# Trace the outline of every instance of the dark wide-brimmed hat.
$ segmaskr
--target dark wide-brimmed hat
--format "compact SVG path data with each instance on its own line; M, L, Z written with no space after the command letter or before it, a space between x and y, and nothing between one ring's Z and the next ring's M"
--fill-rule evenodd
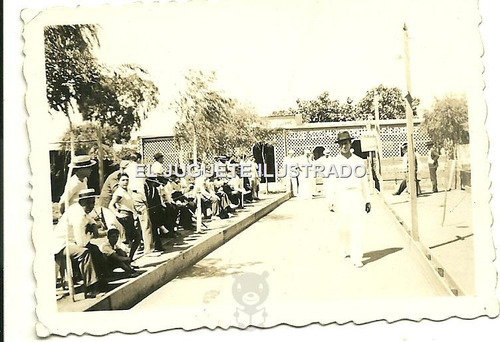
M94 189L83 189L85 190L81 190L78 194L78 200L88 199L90 198L94 198L98 197Z
M348 141L346 140L352 141L352 137L351 137L349 132L347 131L342 131L344 132L339 132L338 135L337 140L334 142L339 143L343 141Z
M84 168L91 167L96 164L96 161L91 159L89 155L78 155L73 157L71 163L67 166L69 167L73 167L74 169L79 168Z

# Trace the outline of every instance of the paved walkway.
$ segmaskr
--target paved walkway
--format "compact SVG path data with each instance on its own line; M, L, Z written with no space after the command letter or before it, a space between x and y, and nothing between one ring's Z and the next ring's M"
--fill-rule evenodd
M261 275L267 271L266 279L269 286L269 295L264 304L270 318L263 326L272 325L274 321L289 323L301 318L310 322L341 316L359 317L364 313L382 316L385 308L370 309L370 302L380 300L388 307L402 299L423 299L438 296L448 296L437 281L437 277L426 272L400 232L399 224L387 207L377 195L372 200L373 207L369 222L363 229L364 245L363 268L355 268L348 259L339 257L339 246L336 239L335 214L327 210L326 199L318 198L309 201L292 198L193 266L183 271L174 279L136 305L131 310L162 309L162 317L167 317L158 326L194 328L198 324L224 327L235 323L233 313L238 304L232 291L236 276L251 272ZM339 305L344 301L351 301L351 306ZM327 311L314 311L320 307L328 307ZM302 315L297 311L304 310ZM399 314L405 314L403 309Z
M428 192L429 184L423 184L423 194L417 198L418 227L420 240L424 246L430 249L432 255L467 295L474 295L474 262L473 229L471 219L472 204L469 190L460 190L442 191L435 193ZM394 188L385 185L383 196L386 201L399 218L409 226L411 226L411 215L409 197L407 193L397 196L392 195ZM446 199L446 213L444 209L445 197Z

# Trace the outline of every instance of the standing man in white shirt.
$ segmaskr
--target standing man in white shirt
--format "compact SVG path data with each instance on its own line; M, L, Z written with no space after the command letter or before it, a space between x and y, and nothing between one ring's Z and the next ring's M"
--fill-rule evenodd
M303 155L298 158L298 167L300 170L298 177L298 194L300 198L308 200L312 199L312 194L311 181L314 177L312 166L311 151L308 149L304 149Z
M323 152L323 156L319 158L316 162L317 165L321 165L324 168L322 174L323 189L329 210L333 211L333 197L332 199L333 191L333 183L334 175L328 175L329 170L331 169L332 163L334 159L331 155L332 153L329 148L325 148Z
M292 167L296 169L297 167L297 162L294 156L295 152L293 150L289 150L286 156L283 161L283 172L284 176L283 180L286 186L286 191L291 193L293 197L297 196L298 192L298 181L296 173L293 176L291 171Z
M155 161L154 162L151 166L151 173L156 175L159 176L163 175L164 171L163 167L164 157L162 153L160 152L156 152L153 157Z
M144 255L154 252L154 245L153 234L149 216L149 214L145 192L145 168L137 163L141 161L138 154L132 154L130 158L130 162L125 171L129 177L129 181L128 188L132 193L135 209L138 215L144 244Z
M366 214L370 212L371 208L367 176L367 168L364 160L352 153L351 148L352 139L348 131L343 131L338 134L338 138L336 142L340 145L340 154L334 158L334 164L338 173L334 178L333 183L333 209L337 213L339 225L338 230L341 249L341 256L345 258L349 255L354 266L359 268L363 266L362 259L363 255L362 242L362 228L366 221ZM346 252L349 248L350 253Z

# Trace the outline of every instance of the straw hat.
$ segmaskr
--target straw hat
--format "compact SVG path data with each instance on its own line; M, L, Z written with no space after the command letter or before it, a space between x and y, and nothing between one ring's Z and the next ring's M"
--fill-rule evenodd
M96 161L91 159L89 155L78 155L73 157L72 160L68 167L73 167L74 169L78 168L82 168L91 167L96 164Z
M78 200L86 199L90 198L94 198L98 197L94 189L83 189L85 190L81 190L78 194Z

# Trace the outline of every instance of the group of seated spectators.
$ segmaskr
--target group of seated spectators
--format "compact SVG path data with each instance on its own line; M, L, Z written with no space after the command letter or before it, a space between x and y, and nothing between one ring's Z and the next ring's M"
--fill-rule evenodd
M87 188L87 180L94 162L87 156L77 156L73 162L74 175L70 178L60 202L61 217L54 231L57 245L53 252L60 264L64 263L64 257L67 249L64 239L68 235L70 256L78 265L84 285L86 298L92 298L101 290L106 287L106 280L116 267L123 269L127 274L134 276L138 274L134 262L134 256L141 247L145 254L164 250L161 238L175 238L181 230L195 230L196 215L198 202L204 220L219 219L226 219L232 216L238 208L243 208L245 204L258 200L258 180L255 161L250 158L218 158L215 162L227 165L233 172L226 172L222 174L200 175L196 177L182 170L168 175L162 172L163 156L157 152L151 169L155 173L148 173L146 177L138 177L137 168L141 161L141 155L135 154L121 161L119 169L108 176L98 197L93 190ZM252 171L247 178L240 175L240 165L243 161L250 163ZM99 233L107 235L107 241L99 246L92 244L89 239L99 237Z

